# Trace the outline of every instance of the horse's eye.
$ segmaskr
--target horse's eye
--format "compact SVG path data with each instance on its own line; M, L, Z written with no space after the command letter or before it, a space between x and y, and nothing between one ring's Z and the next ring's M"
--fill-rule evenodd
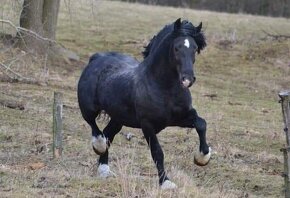
M174 47L174 51L177 52L179 51L179 48L178 47Z

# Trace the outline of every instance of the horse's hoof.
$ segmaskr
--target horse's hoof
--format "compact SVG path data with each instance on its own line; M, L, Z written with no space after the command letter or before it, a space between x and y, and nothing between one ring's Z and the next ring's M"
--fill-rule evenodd
M100 178L106 178L110 176L112 176L112 174L108 165L106 164L100 164L98 167L97 173Z
M93 135L92 142L93 148L96 154L100 155L106 152L107 146L107 142L106 138L101 135L100 135L96 137L94 136Z
M209 146L209 153L205 155L201 152L195 154L194 157L194 163L199 166L204 166L208 164L210 160L211 154L211 149Z
M177 185L169 180L166 180L162 183L161 188L162 190L166 190L175 189L177 188Z

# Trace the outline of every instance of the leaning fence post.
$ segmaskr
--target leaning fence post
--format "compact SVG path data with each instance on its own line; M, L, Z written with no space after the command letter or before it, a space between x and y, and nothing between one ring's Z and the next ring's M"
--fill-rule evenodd
M55 158L59 158L62 154L62 116L63 104L62 100L63 94L58 92L54 92L54 96L53 113L53 157Z
M290 136L289 132L290 128L290 90L288 91L284 91L279 93L279 97L281 98L282 112L283 114L284 128L286 139L286 144L285 148L282 148L281 151L283 151L284 157L284 172L285 190L285 196L286 198L290 198L290 177L289 173L290 169L290 145L289 147L290 141Z

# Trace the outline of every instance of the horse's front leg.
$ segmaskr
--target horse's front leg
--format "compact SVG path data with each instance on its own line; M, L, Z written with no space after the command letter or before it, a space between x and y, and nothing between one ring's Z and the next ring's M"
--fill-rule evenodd
M192 128L196 128L196 130L198 134L200 142L199 152L197 152L194 156L194 163L200 166L204 166L208 164L210 160L211 153L211 149L208 145L206 139L206 130L207 126L206 122L203 118L199 117L195 109L191 109L189 112L187 117L179 123L179 126L184 127Z
M207 125L205 120L197 115L196 111L194 110L196 115L194 121L193 120L193 125L194 125L198 134L200 142L200 145L199 152L194 155L194 163L200 166L204 166L208 164L210 160L211 154L211 149L208 145L206 139L206 127Z
M173 189L177 187L174 183L170 181L164 169L164 156L163 152L156 135L156 132L158 132L150 122L144 121L143 121L141 125L144 136L150 148L151 154L154 162L157 168L158 172L159 179L159 183L161 187L161 189Z

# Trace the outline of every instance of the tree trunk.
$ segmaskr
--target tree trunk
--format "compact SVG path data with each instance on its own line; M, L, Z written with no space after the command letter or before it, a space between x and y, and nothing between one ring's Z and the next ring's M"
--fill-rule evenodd
M45 0L43 6L42 22L44 31L44 36L51 39L55 39L56 28L57 24L58 12L59 12L60 0Z
M78 55L73 52L63 48L63 47L58 45L54 42L50 41L55 40L57 21L60 3L60 0L24 0L23 5L23 9L21 13L20 20L20 27L30 30L38 34L40 37L37 37L35 35L25 32L21 32L17 34L20 39L19 45L26 50L42 55L46 55L47 59L63 58L67 61L74 60L78 61L79 59ZM41 37L46 39L39 38Z
M23 9L21 13L20 20L20 26L24 28L29 29L41 35L42 35L43 31L42 23L41 18L42 20L43 6L43 1L45 0L39 0L35 1L31 0L24 0L23 5Z
M20 27L31 30L39 35L39 36L53 40L55 39L55 36L60 0L24 0L23 7L20 18ZM36 37L34 35L27 33L22 32L17 35L20 37L20 46L27 50L36 52L42 54L46 53L51 44L44 40Z
M42 19L43 7L43 1L45 0L36 0L38 1L30 0L24 0L23 5L23 9L20 16L20 27L22 27L30 30L40 35L43 35L43 27L41 19ZM43 51L42 47L41 46L42 43L32 35L27 35L22 32L18 32L18 35L20 39L20 46L27 50L31 50L33 49L36 51Z

